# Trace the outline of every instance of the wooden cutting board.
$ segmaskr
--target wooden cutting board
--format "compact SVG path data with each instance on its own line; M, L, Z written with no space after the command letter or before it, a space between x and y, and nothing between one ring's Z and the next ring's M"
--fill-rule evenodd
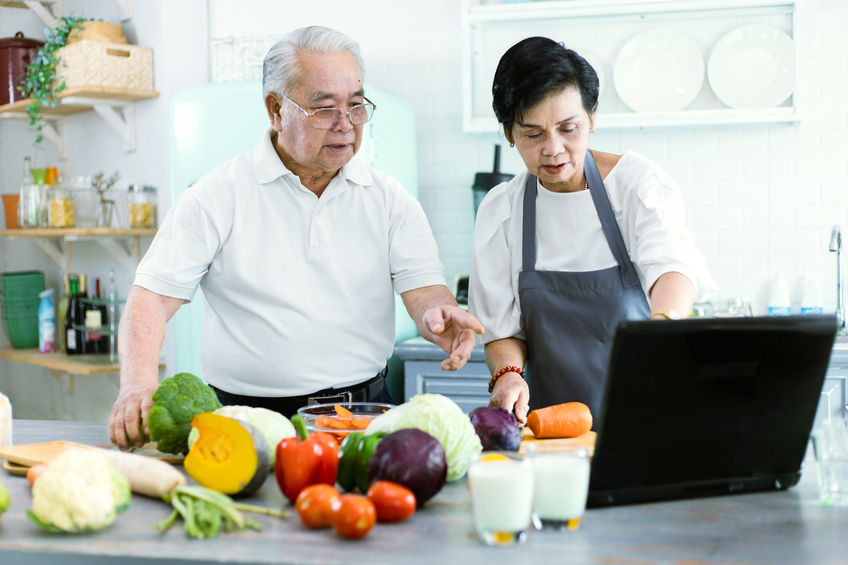
M32 466L36 464L49 462L63 452L69 449L78 449L97 450L97 448L68 441L52 441L48 442L25 444L0 448L0 458L5 459L9 462L21 466Z
M580 436L572 438L540 439L536 439L532 432L528 427L523 427L521 433L521 443L520 452L525 453L527 444L535 444L542 448L553 448L561 446L574 445L582 446L587 448L589 456L593 455L597 432L590 431Z
M0 459L6 459L4 466L9 473L20 474L20 467L26 468L39 463L47 463L64 451L68 449L80 448L90 450L103 451L102 447L97 447L66 441L52 441L48 442L25 444L0 448ZM155 450L155 446L149 444L134 451L134 453L158 459L174 464L182 463L184 457L163 454ZM103 446L113 449L109 446Z

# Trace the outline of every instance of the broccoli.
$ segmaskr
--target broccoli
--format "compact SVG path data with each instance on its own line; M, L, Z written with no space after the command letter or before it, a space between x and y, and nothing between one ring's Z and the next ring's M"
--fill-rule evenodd
M191 430L191 421L195 414L214 411L222 406L212 388L197 377L189 373L180 373L162 381L153 395L154 406L150 410L147 423L152 440L158 442L158 450L166 453L183 454L188 452L188 437Z

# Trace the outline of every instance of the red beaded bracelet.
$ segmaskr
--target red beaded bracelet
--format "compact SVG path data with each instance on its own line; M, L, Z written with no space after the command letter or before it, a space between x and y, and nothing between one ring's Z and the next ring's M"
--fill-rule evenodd
M488 392L491 394L497 381L500 377L508 373L513 372L518 374L523 377L523 371L520 367L514 366L505 366L497 371L490 380L488 384Z

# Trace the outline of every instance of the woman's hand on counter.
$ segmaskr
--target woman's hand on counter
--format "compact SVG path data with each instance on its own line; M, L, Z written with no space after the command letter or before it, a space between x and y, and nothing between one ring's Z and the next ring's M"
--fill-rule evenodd
M153 405L152 396L159 384L155 383L140 383L121 386L119 394L112 408L109 423L110 441L123 450L144 445L150 435L147 426L147 416Z
M526 382L522 376L514 372L510 372L505 374L498 379L493 389L489 404L491 406L501 407L514 414L520 424L525 424L527 415L529 408L529 388Z

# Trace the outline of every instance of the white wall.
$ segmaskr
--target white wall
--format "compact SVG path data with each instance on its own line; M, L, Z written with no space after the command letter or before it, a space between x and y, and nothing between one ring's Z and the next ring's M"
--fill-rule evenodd
M798 309L798 278L806 271L820 279L827 309L834 306L835 257L826 251L831 224L848 224L848 114L844 100L848 87L848 34L848 5L842 0L804 0L801 16L803 41L800 46L803 120L799 126L704 127L596 133L590 146L615 153L631 148L662 164L682 185L687 203L687 216L722 290L718 301L733 296L750 296L758 313L765 310L765 288L771 274L785 270ZM472 234L471 186L475 172L491 170L492 144L503 141L496 136L465 135L461 130L460 0L432 0L420 3L379 0L359 4L330 0L318 4L264 0L208 0L208 37L276 35L302 25L323 24L345 31L361 43L369 82L407 97L418 111L420 197L435 232L449 279L469 269ZM156 86L161 98L138 103L138 150L124 154L117 137L92 112L68 118L70 149L66 167L75 171L120 170L125 180L152 184L160 188L160 216L168 202L167 113L169 96L181 88L207 81L207 1L133 1L134 19L124 26L131 39L154 48ZM103 377L77 377L71 397L47 371L0 360L0 391L11 391L18 416L106 419L116 384ZM23 154L30 153L33 136L23 123L4 121L0 123L0 190L16 191ZM59 273L30 241L0 239L0 269L13 270L33 267L46 269L53 286L58 286ZM0 35L9 36L19 29L36 36L42 26L27 12L0 7ZM66 14L77 12L114 21L119 14L112 0L66 0ZM96 246L75 252L75 269L102 272ZM504 146L503 170L516 173L522 166L516 154ZM55 162L55 154L47 149L38 154L41 164ZM130 277L125 274L120 284L128 286ZM166 345L166 362L173 346Z

